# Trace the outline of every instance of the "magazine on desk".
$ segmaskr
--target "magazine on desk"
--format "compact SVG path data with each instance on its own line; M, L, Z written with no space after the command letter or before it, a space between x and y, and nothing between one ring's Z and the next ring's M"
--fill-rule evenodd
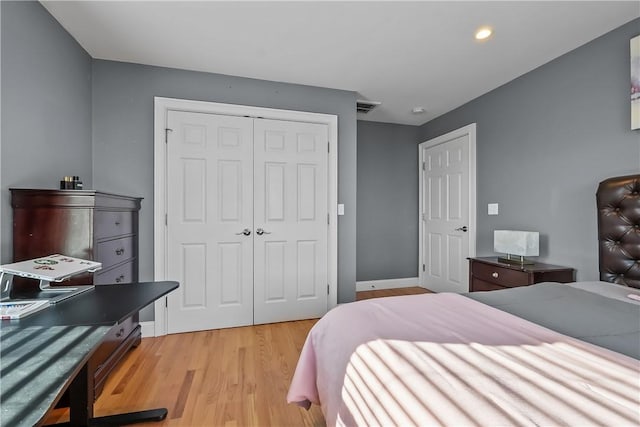
M49 300L25 300L21 301L0 302L0 320L20 319L43 309L47 308L49 305Z

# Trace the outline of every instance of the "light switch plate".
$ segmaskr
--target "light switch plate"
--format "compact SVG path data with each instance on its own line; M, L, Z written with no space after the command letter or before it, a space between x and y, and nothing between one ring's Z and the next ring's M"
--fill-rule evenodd
M498 215L499 211L499 204L497 203L489 203L488 206L488 215Z
M338 204L338 213L336 213L340 216L343 216L344 214L344 204Z

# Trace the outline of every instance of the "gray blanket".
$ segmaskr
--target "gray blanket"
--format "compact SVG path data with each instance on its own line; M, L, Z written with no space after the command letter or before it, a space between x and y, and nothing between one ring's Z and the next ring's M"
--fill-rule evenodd
M640 305L634 303L608 297L574 287L555 283L543 283L530 286L487 292L478 292L465 294L467 297L515 315L566 335L627 355L640 360ZM628 293L638 293L638 289Z

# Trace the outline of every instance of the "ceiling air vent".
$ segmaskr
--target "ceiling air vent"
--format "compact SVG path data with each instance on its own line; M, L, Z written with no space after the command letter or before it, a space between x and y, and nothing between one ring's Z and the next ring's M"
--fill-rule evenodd
M373 101L357 100L357 113L367 114L368 113L381 104L381 102Z

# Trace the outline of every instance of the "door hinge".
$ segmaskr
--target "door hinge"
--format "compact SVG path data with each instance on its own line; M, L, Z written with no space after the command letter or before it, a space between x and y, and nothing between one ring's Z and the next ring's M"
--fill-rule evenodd
M168 143L168 134L169 132L173 132L173 129L167 128L165 128L165 143Z
M427 215L428 214L424 213L422 215L422 220L425 221L427 220Z
M426 162L423 161L422 164L422 170L425 171L426 169Z
M168 308L168 297L165 297L165 308Z
M330 152L330 142L326 143L329 145L327 145L328 151L329 154Z
M423 272L427 271L426 270L426 266L427 265L423 264L422 267Z
M165 214L165 226L169 225L168 224L168 214Z
M330 222L330 215L331 214L327 213L327 223L329 226Z
M331 294L330 293L330 286L331 285L327 284L327 295Z

